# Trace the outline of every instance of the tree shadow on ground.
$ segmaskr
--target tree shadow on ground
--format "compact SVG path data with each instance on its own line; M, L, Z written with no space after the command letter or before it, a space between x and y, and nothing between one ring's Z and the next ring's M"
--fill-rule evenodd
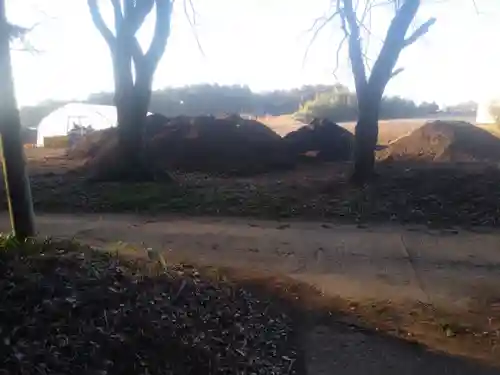
M426 305L401 306L399 311L390 301L386 303L369 303L362 305L343 300L325 297L313 287L285 277L281 277L244 274L227 269L219 269L215 272L228 273L246 288L254 292L279 301L294 319L298 344L302 350L298 369L310 375L337 374L386 374L390 375L411 374L480 374L491 375L500 373L500 357L497 350L499 329L490 334L481 331L482 337L476 332L484 327L471 328L459 321L460 317L437 311L434 307ZM414 326L409 325L403 314L411 316ZM431 345L422 345L424 341Z

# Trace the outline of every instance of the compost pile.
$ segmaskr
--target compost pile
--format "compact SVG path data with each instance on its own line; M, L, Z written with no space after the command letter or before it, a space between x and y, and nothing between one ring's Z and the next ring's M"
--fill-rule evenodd
M379 160L394 161L451 162L500 162L500 139L488 132L467 122L455 121L435 121L427 123L410 134L395 141L377 155Z
M257 121L243 119L238 116L230 116L219 118L208 116L167 118L161 115L152 115L147 118L145 130L146 157L151 164L164 169L222 174L227 175L248 175L293 167L294 161L280 136L265 125ZM83 158L88 160L90 165L100 165L113 158L109 155L116 155L117 137L117 129L109 129L102 132L95 132L84 139L71 150L68 150L68 156L74 158Z
M176 266L161 271L150 263L131 260L71 244L47 242L40 244L27 244L15 249L2 249L0 256L0 349L2 355L0 373L17 374L240 374L286 374L292 371L295 353L290 345L291 322L287 315L270 302L260 300L251 293L226 281L216 281L193 268Z
M344 128L326 119L314 119L310 124L302 127L295 131L289 133L284 138L288 148L294 155L304 160L325 161L349 161L353 152L354 135Z
M230 116L218 118L211 116L173 118L162 127L151 137L150 144L151 159L168 168L192 172L198 172L219 173L229 175L248 175L293 167L293 161L289 154L281 137L265 125L257 121L244 119L238 116Z

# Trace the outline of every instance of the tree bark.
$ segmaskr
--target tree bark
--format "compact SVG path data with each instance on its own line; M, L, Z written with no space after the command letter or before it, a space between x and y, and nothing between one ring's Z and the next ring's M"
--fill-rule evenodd
M372 95L365 93L361 98L358 105L359 109L359 117L355 129L355 162L353 174L351 178L352 182L358 185L363 185L371 180L374 176L375 162L375 154L378 138L378 126L379 110L381 101L381 97L377 95Z
M146 181L155 179L152 168L146 163L145 152L144 126L143 125L146 119L147 111L140 108L135 91L129 96L121 100L117 105L118 133L118 155L115 156L118 158L117 172L122 176L118 176L120 180L137 181Z
M21 123L15 95L10 54L10 38L8 25L5 12L5 0L0 0L0 108L1 143L3 156L3 168L12 229L16 238L22 241L35 235L34 214L30 185L26 169L26 164L21 134Z

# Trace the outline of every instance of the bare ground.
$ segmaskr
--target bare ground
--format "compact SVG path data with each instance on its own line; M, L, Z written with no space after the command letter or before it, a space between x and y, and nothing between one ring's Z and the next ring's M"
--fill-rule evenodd
M127 212L157 214L162 212L201 215L243 216L275 219L296 217L302 219L363 224L391 223L416 224L438 227L494 228L500 226L500 169L495 165L442 163L438 165L426 165L405 163L380 164L377 168L380 178L373 184L360 190L349 184L350 163L335 163L319 165L302 165L291 171L264 174L250 178L225 178L194 173L174 173L177 184L159 183L129 184L125 185L110 183L89 183L84 176L72 171L79 162L68 160L62 156L54 156L45 159L35 158L30 160L31 182L36 211L43 212ZM1 204L6 209L5 199Z

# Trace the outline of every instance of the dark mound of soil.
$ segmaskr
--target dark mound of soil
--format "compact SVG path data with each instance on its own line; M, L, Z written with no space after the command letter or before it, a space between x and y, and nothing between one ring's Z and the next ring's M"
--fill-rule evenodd
M179 116L172 118L166 116L158 113L154 113L150 114L146 117L145 130L145 134L148 139L153 137L164 129L165 126L172 122L177 123L189 123L192 117L186 116Z
M151 158L168 168L183 170L234 175L247 175L292 167L293 163L280 136L261 123L256 121L243 119L237 116L231 116L223 118L217 118L210 116L201 116L188 119L184 118L175 118L168 122L151 140L150 146Z
M354 137L352 133L340 126L326 119L314 119L310 124L302 127L286 135L284 140L292 154L300 158L319 161L346 161L351 159L354 141Z
M384 150L379 153L378 159L390 161L394 160L401 161L438 162L500 162L500 139L488 132L467 122L457 121L434 121L428 123L392 143Z
M173 169L191 172L200 172L230 175L248 175L293 167L294 162L281 137L263 124L257 121L243 119L238 116L230 116L222 118L216 118L211 116L167 118L161 115L150 115L147 119L145 133L146 137L146 161L157 169ZM68 151L68 156L76 158L85 158L89 160L88 165L105 165L116 156L116 129L110 129L103 132L95 132L78 144L73 149Z
M0 250L0 350L2 354L0 373L11 374L211 374L232 374L243 373L288 374L297 356L291 342L292 321L276 304L262 301L252 293L227 281L218 281L190 267L173 266L163 269L159 264L128 260L68 243L54 243L46 242L42 244L31 243Z

